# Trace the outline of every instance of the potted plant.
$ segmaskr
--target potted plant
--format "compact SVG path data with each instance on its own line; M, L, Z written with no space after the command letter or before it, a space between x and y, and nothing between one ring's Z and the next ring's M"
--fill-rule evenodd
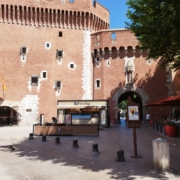
M179 131L178 127L179 128L175 123L171 121L167 121L166 123L165 121L164 128L165 126L165 131L167 135L168 136L172 137L176 137L178 134L178 129Z

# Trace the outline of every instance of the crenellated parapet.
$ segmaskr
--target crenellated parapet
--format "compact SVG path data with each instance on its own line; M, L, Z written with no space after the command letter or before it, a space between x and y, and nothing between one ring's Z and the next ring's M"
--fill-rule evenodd
M147 56L148 52L149 51L144 51L141 49L137 39L131 31L124 29L111 29L109 30L104 30L97 32L91 34L91 51L92 57L96 58L99 57L104 58L106 59L111 57L115 58L118 57L123 58L127 56L128 57L134 57L132 56L138 57L143 56L143 57Z
M97 58L101 59L104 58L104 59L115 57L117 58L118 57L122 58L127 57L134 57L132 56L138 57L142 56L143 57L147 57L148 51L149 50L144 51L139 47L141 46L136 46L134 47L130 46L126 47L122 46L121 47L117 47L107 48L109 47L99 48L98 50L98 48L91 51L92 58Z
M7 5L7 1L1 1L0 8L0 23L17 24L22 25L39 26L46 27L65 28L78 29L82 30L82 29L86 30L97 31L109 28L109 13L104 7L104 11L102 14L102 7L100 8L101 12L98 12L99 3L97 7L91 3L88 7L81 8L85 2L87 6L89 1L82 1L78 0L73 2L58 0L52 0L22 1L14 0L16 1L9 0Z

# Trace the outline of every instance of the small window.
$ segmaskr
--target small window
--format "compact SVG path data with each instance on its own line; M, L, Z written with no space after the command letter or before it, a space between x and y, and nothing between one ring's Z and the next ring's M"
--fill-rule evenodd
M45 42L45 45L44 45L46 49L50 49L51 47L51 43L49 42Z
M23 47L22 49L22 53L25 54L26 54L26 47Z
M62 31L59 31L59 37L62 37Z
M100 80L96 80L96 87L99 88L100 86Z
M21 47L20 52L21 55L25 55L27 51L27 48L25 47Z
M100 61L100 57L96 57L95 60L98 64Z
M61 81L56 81L55 84L55 88L60 89L61 89Z
M114 32L112 33L111 34L111 38L112 40L116 40L116 33Z
M43 78L47 78L47 73L45 72L42 73L43 77Z
M147 61L146 59L146 63L149 65L151 65L153 61L152 59L148 59Z
M58 59L58 60L63 57L63 51L62 50L58 50L57 48L56 55L56 59Z
M74 68L74 64L70 64L70 68Z
M65 4L65 0L62 0L62 3Z
M31 85L34 86L38 86L38 76L36 75L32 75L31 78Z

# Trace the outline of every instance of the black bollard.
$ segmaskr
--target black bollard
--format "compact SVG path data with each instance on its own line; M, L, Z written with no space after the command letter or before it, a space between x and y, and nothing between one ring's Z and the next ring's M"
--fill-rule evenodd
M93 144L92 147L92 154L94 154L99 153L98 146L98 144Z
M46 139L46 135L43 135L42 137L42 141L44 141L45 143Z
M30 133L29 135L29 139L35 139L33 137L33 133Z
M71 147L75 148L79 148L78 144L78 140L76 139L74 139L73 142L73 146Z
M117 150L117 157L116 161L120 162L124 162L125 160L124 155L124 151L123 150L119 150L118 152Z
M60 137L56 137L55 139L55 143L58 144L60 144Z

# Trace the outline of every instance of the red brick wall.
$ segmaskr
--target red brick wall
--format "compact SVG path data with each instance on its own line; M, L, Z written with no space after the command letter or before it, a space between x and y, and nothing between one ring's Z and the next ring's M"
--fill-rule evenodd
M6 9L10 7L9 5L26 7L45 8L52 9L52 12L58 12L58 10L66 15L68 11L69 16L66 16L69 27L65 26L60 28L54 13L53 20L44 25L39 22L32 21L32 25L27 19L27 24L21 24L23 18L19 17L19 24L15 20L13 24L11 18L12 14L5 13L6 17L0 16L0 39L0 74L4 76L4 80L8 90L5 93L5 100L13 102L14 101L21 102L26 95L37 95L39 99L37 112L45 114L46 121L51 121L51 117L57 115L57 100L74 100L81 99L86 90L86 86L83 90L83 73L86 74L86 67L90 68L94 65L93 72L88 76L93 76L93 82L89 77L88 84L88 88L92 90L92 98L97 99L109 99L111 108L111 120L114 121L115 112L113 109L116 105L112 100L116 92L125 85L124 60L125 57L134 57L132 49L135 49L135 68L134 77L135 81L134 85L141 89L145 93L148 98L148 103L161 98L167 96L169 90L167 86L167 72L158 66L158 61L149 65L146 61L146 52L140 54L138 42L135 36L130 32L126 30L100 30L108 27L109 23L109 11L102 6L97 2L94 7L91 0L82 1L76 0L73 4L66 1L63 5L60 0L27 1L9 0L7 6L0 6ZM40 87L32 87L28 85L32 74L40 75L43 69L49 74L47 80L40 80ZM88 57L95 50L99 50L103 54L99 67L92 63L88 64L84 64L84 58ZM25 64L20 59L20 47L27 46L28 50ZM53 89L55 80L62 81L62 89L59 97ZM56 49L63 49L64 56L60 65L56 59ZM101 87L98 89L95 88L95 79L101 79ZM74 70L70 70L68 66L71 61L77 66ZM49 50L44 47L45 42L51 42L52 46ZM87 29L97 30L91 36L91 41ZM116 40L112 42L111 37L112 32L116 32ZM73 14L80 15L76 24ZM159 112L151 111L154 117L159 115ZM6 5L8 1L2 0L0 3ZM62 31L63 37L58 37L59 31ZM88 47L87 43L91 43L91 49ZM2 87L0 90L1 96L3 96ZM107 61L110 61L110 65L107 67ZM103 53L104 48L108 53ZM78 26L75 29L73 24ZM125 53L127 49L127 56ZM177 88L175 84L173 87ZM85 39L85 33L87 36Z

